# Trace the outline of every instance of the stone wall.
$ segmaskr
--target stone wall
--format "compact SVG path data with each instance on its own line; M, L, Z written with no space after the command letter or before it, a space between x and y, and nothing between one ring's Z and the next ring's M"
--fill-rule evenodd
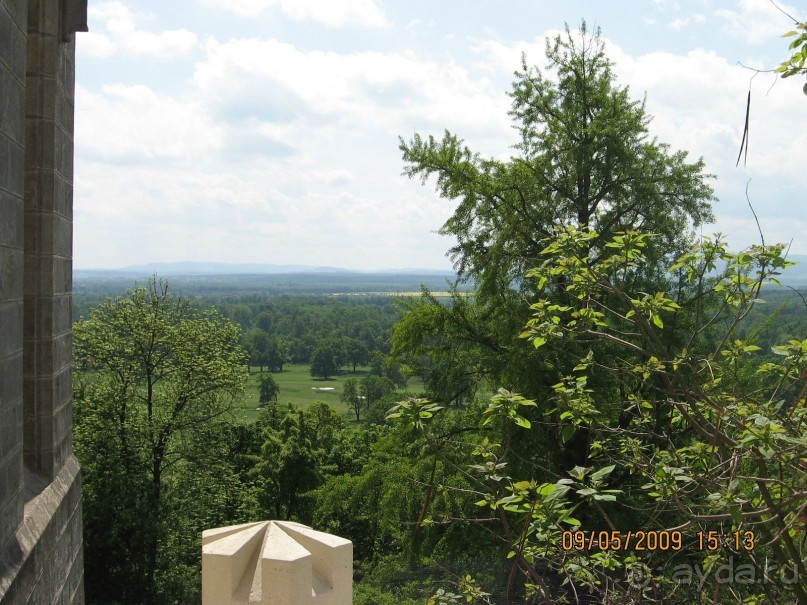
M23 190L25 117L25 58L27 17L25 0L0 0L0 553L11 542L23 518L22 475L22 441L23 305L23 237L24 213Z
M24 456L26 466L44 478L53 479L71 454L71 348L73 117L75 42L63 43L60 36L60 3L52 0L28 0L28 62L26 72L26 136L24 187L25 208L24 333Z
M83 604L80 469L72 453L71 412L71 342L73 117L75 44L65 22L75 23L75 15L86 15L86 1L77 0L0 0L0 601L1 605Z

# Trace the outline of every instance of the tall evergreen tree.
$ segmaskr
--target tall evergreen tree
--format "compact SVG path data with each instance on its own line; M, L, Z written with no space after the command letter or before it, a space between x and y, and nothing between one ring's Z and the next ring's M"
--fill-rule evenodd
M425 290L421 298L402 303L402 321L393 329L393 354L426 378L428 396L447 404L471 400L480 384L492 389L502 385L542 401L553 395L551 387L569 372L584 351L557 349L539 351L518 337L529 316L524 299L531 294L524 274L543 263L541 252L558 228L575 227L598 232L600 242L627 231L656 234L643 251L649 262L625 274L623 287L655 293L670 286L665 261L684 253L691 244L693 227L712 220L710 202L714 196L702 160L688 163L686 151L675 152L649 134L650 118L642 101L632 100L628 89L617 82L598 30L590 34L584 22L579 31L569 30L547 42L548 72L529 66L524 56L513 86L511 116L520 139L510 160L487 159L469 149L458 136L446 131L441 140L417 135L400 143L407 176L425 179L434 175L440 196L457 203L453 214L439 230L458 241L449 251L461 280L473 280L477 289L471 300L455 291L451 305L444 305ZM589 443L583 429L567 444L556 434L547 435L544 454L570 465L585 464ZM560 278L543 292L559 304L568 303L567 283ZM591 240L587 258L594 267L610 254ZM664 338L676 338L675 326L670 326ZM610 388L616 401L618 384Z

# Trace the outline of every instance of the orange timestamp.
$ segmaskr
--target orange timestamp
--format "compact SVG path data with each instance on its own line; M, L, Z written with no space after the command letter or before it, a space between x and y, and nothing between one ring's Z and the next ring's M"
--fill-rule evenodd
M726 534L715 531L698 531L694 540L686 540L683 532L679 530L639 530L624 532L616 531L597 531L567 530L562 533L561 546L563 550L570 551L610 550L615 551L679 551L690 545L699 550L717 550L725 547L740 551L752 551L756 545L756 537L753 531L736 531Z
M717 531L698 531L696 534L697 545L700 550L717 550L722 547L732 548L737 551L753 551L756 545L756 537L754 531L749 530L743 531L734 531L724 534Z

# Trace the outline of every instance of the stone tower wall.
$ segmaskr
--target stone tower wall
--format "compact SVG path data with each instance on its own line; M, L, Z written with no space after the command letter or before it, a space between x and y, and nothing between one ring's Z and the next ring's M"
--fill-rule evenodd
M23 467L22 462L23 438L22 376L23 372L23 286L24 177L26 28L27 24L26 2L22 0L0 0L0 104L0 553L11 542L23 518Z
M75 32L75 15L87 17L85 0L0 0L0 604L7 605L83 604L80 471L72 452L71 411L71 338L73 123Z

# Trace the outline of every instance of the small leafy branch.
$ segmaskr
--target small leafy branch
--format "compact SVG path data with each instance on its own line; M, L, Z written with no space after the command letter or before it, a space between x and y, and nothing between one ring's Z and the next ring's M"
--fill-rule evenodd
M807 22L796 23L796 29L786 33L782 36L788 38L793 38L789 46L788 51L795 51L789 58L781 63L774 71L780 74L782 78L787 78L795 75L807 73L807 40Z

